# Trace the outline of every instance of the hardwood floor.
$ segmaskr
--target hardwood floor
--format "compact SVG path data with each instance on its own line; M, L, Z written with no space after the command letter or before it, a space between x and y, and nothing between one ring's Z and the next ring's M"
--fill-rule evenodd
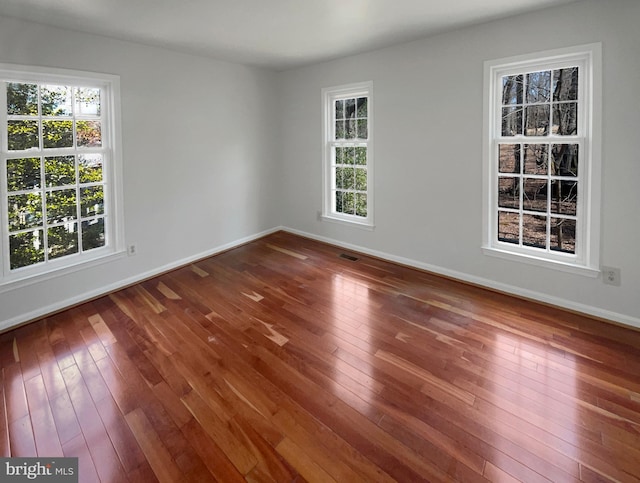
M640 481L640 333L362 256L356 262L340 257L341 249L281 232L1 335L0 456L78 456L82 482L219 481L499 481L552 482Z

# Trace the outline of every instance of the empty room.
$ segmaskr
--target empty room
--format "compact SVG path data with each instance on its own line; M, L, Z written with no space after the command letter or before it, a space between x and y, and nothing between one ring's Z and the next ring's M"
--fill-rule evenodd
M375 481L640 482L640 188L640 3L636 0L411 0L275 1L253 0L3 0L0 4L0 481L82 482L371 482Z

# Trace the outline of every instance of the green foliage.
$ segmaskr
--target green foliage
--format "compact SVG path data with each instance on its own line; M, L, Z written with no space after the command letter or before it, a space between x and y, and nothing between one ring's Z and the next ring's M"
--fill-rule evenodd
M10 246L10 269L15 269L39 263L44 261L43 233L42 230L36 230L32 232L25 232L9 236Z
M39 147L39 122L35 120L9 120L7 123L7 131L8 149L13 151L30 149Z
M7 159L7 186L9 192L26 190L30 190L41 186L40 158L17 158L17 159Z
M52 187L70 185L75 184L75 157L71 155L72 156L65 156L49 157L45 158L45 169L46 187Z
M7 114L12 115L38 115L38 86L35 84L9 83L7 85Z

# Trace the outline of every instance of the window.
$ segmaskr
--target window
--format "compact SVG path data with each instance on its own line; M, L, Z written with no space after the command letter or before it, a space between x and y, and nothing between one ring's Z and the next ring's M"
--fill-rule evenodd
M599 176L600 172L599 149L599 97L600 87L596 73L599 69L599 44L485 63L487 128L485 134L485 252L586 273L597 274L599 243Z
M332 88L323 89L324 119L324 201L323 214L325 218L369 226L373 225L372 200L372 82Z
M42 274L113 254L121 245L122 232L117 200L119 180L115 121L118 78L101 75L91 76L59 70L51 71L2 65L0 69L0 103L1 171L0 178L3 268L1 282L5 283Z

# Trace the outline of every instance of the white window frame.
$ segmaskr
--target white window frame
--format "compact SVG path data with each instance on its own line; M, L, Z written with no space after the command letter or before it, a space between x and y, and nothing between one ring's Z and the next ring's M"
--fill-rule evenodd
M323 172L323 197L322 220L344 223L367 229L374 229L373 160L373 81L368 81L322 89L323 123L322 140ZM366 165L367 175L367 217L337 212L335 208L335 198L336 184L334 171L335 153L335 146L366 146L367 152L367 161ZM364 96L368 97L367 105L368 139L335 140L335 101L337 100Z
M0 134L0 251L2 258L0 265L0 293L107 262L126 254L124 239L123 196L120 109L120 77L115 75L72 70L10 64L0 64L0 125L2 129ZM30 155L29 151L8 151L6 125L7 127L6 93L5 82L17 82L88 87L99 87L101 91L101 130L102 146L100 150L103 157L104 205L104 215L107 219L105 230L105 245L82 253L69 255L28 266L11 270L9 256L9 231L7 197L7 160L23 154ZM34 155L38 157L47 154L40 149ZM59 151L52 151L52 155L59 155L63 148Z
M593 277L599 274L600 237L601 174L602 62L601 43L591 44L535 53L520 56L488 61L484 65L484 117L485 121L483 137L483 249L484 254ZM576 241L575 254L569 254L498 241L498 143L525 143L541 141L553 143L580 143L578 178L579 195L577 208ZM578 65L580 74L577 136L556 136L534 137L521 135L502 137L501 118L502 81L503 76L561 68Z

